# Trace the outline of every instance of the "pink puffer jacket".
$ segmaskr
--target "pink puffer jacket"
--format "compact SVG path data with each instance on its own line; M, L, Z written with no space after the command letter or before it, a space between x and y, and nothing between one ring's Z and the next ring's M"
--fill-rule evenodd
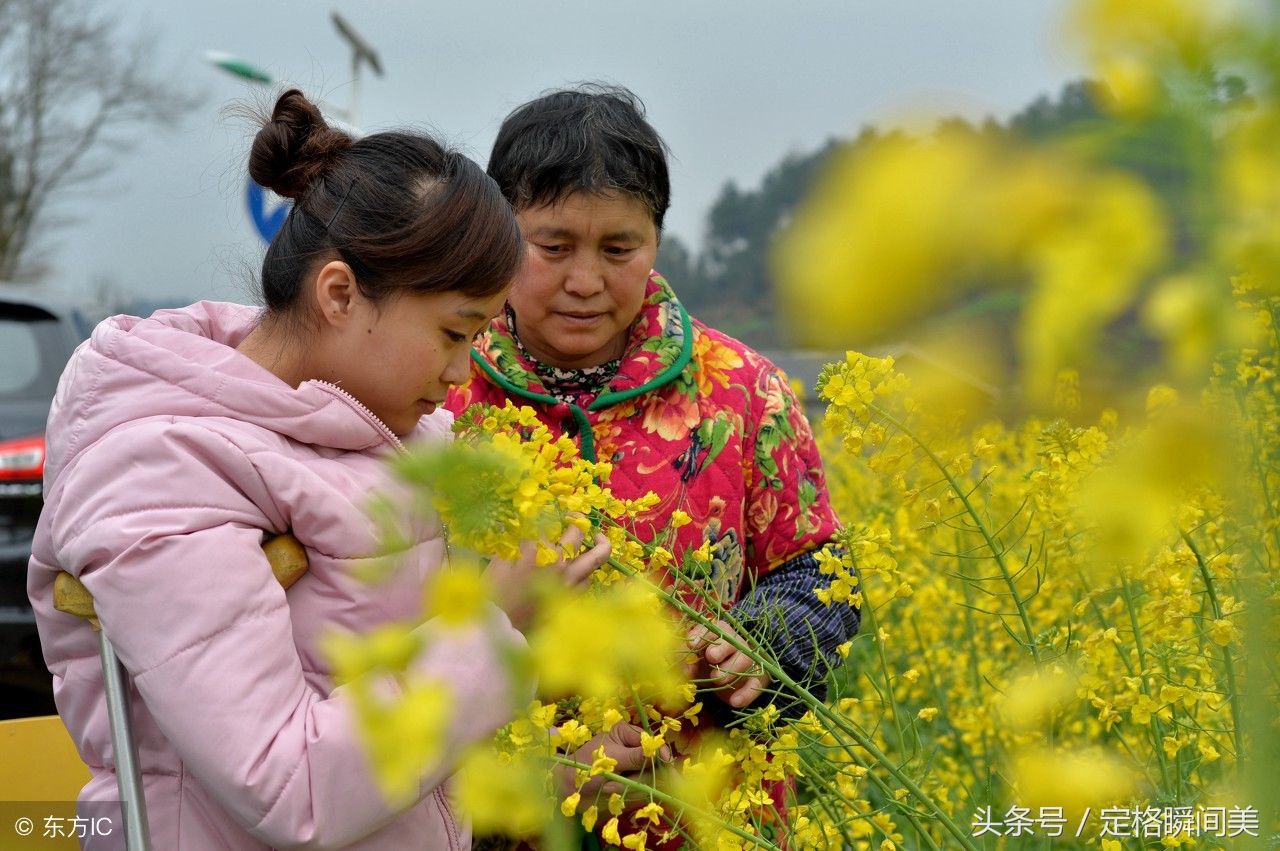
M60 569L79 577L92 592L103 627L132 676L134 719L153 845L158 851L284 848L469 849L469 831L450 811L443 785L457 751L504 724L515 700L499 671L498 653L522 637L496 608L483 627L446 631L425 623L430 642L414 673L439 679L454 691L455 719L449 733L450 751L441 768L422 777L420 800L399 813L382 800L359 742L343 687L334 689L318 640L329 629L361 631L388 621L410 620L421 610L423 581L445 561L440 528L421 528L395 581L371 588L349 577L350 568L378 553L378 532L364 511L367 497L385 483L383 459L400 447L394 435L340 389L316 381L290 387L234 349L258 318L255 308L206 302L146 319L115 317L101 324L68 364L50 415L44 508L34 544L28 583L58 708L93 776L81 795L81 806L118 799L96 638L88 623L52 609L53 579ZM310 571L285 594L259 548L265 535L290 531L307 549ZM446 438L451 416L442 411L423 419L412 439ZM120 847L121 830L112 836L91 848Z

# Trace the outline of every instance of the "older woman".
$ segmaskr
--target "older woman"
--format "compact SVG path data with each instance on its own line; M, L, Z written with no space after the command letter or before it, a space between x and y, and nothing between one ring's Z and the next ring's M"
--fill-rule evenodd
M487 168L516 211L528 253L505 307L475 344L470 383L451 392L447 405L456 412L475 402L531 406L554 433L567 433L578 441L584 456L613 462L612 489L626 499L654 491L662 498L641 524L641 535L663 535L677 509L693 519L675 533L675 555L710 542L717 590L738 621L758 630L790 675L808 681L857 629L858 612L846 606L823 607L812 592L824 582L814 556L838 531L810 427L785 378L768 360L741 343L691 318L667 282L652 269L670 196L665 144L645 119L639 99L624 88L589 86L549 93L514 110L501 127ZM739 709L762 699L770 680L728 643L702 633L690 636L703 668L692 675L708 680L723 703Z

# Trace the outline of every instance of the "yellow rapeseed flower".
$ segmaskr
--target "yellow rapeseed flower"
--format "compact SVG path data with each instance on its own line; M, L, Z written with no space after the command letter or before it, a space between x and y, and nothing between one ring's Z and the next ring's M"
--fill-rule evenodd
M574 792L562 801L560 807L562 814L567 817L573 817L577 812L581 800L581 796L580 792Z
M427 585L425 613L430 617L436 617L444 624L455 627L468 625L478 621L492 598L492 588L488 579L474 563L455 562L437 573Z
M678 701L685 682L676 663L685 653L684 641L674 619L665 612L652 594L629 582L583 595L564 595L548 600L528 634L536 673L543 693L555 695L573 694L604 699L619 694L629 695L632 686L640 687L644 692Z
M529 759L505 757L487 748L479 747L468 753L451 782L452 797L477 832L499 833L511 836L536 836L550 820L554 805L545 791L545 773L537 763Z
M602 838L607 842L616 846L620 846L622 841L619 832L618 817L614 815L605 825L602 829L601 834Z
M590 769L590 775L595 776L605 773L613 773L617 766L617 760L607 755L603 746L599 746L593 753L593 757Z
M1059 806L1077 818L1088 808L1114 807L1126 804L1137 792L1136 779L1132 769L1116 756L1097 748L1080 750L1029 747L1014 756L1014 781L1019 801L1028 807Z

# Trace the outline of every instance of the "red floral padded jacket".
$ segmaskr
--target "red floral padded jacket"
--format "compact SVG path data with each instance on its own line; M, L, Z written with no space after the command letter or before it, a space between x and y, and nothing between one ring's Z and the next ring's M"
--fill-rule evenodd
M637 526L638 536L648 541L667 528L672 512L681 508L693 521L677 531L673 551L678 559L686 549L711 540L716 583L726 604L738 601L749 584L788 560L828 543L839 524L831 508L819 454L808 422L784 374L767 359L740 342L691 318L660 274L651 271L641 312L634 324L618 373L601 393L584 395L569 405L548 394L531 363L515 343L505 316L497 317L473 348L471 380L451 392L446 405L456 414L475 403L502 404L505 399L533 408L555 435L567 433L578 442L584 458L612 461L611 489L621 498L638 498L652 490L662 498Z

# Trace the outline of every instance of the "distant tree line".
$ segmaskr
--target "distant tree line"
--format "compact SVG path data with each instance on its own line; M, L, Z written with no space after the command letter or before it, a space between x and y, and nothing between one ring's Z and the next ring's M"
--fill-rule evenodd
M731 181L725 184L706 216L703 246L698 253L672 234L663 236L656 268L668 277L690 311L700 319L759 348L777 348L788 344L777 322L769 257L773 242L834 153L857 150L900 131L884 131L868 126L854 139L831 139L810 154L790 154L765 175L758 189L743 189ZM1200 213L1185 202L1190 197L1185 146L1199 144L1198 137L1174 117L1158 114L1140 121L1115 119L1103 107L1096 83L1082 79L1065 85L1055 98L1044 94L1003 123L989 117L977 125L957 116L939 121L935 134L973 134L1019 141L1070 144L1073 139L1103 141L1102 162L1133 172L1154 188L1179 219L1172 223L1175 240L1189 251L1197 231L1194 218ZM1219 108L1247 106L1249 100L1244 82L1236 76L1214 76L1213 81ZM967 311L1016 311L1018 301L1007 294L995 297L979 295L972 302L956 308Z

